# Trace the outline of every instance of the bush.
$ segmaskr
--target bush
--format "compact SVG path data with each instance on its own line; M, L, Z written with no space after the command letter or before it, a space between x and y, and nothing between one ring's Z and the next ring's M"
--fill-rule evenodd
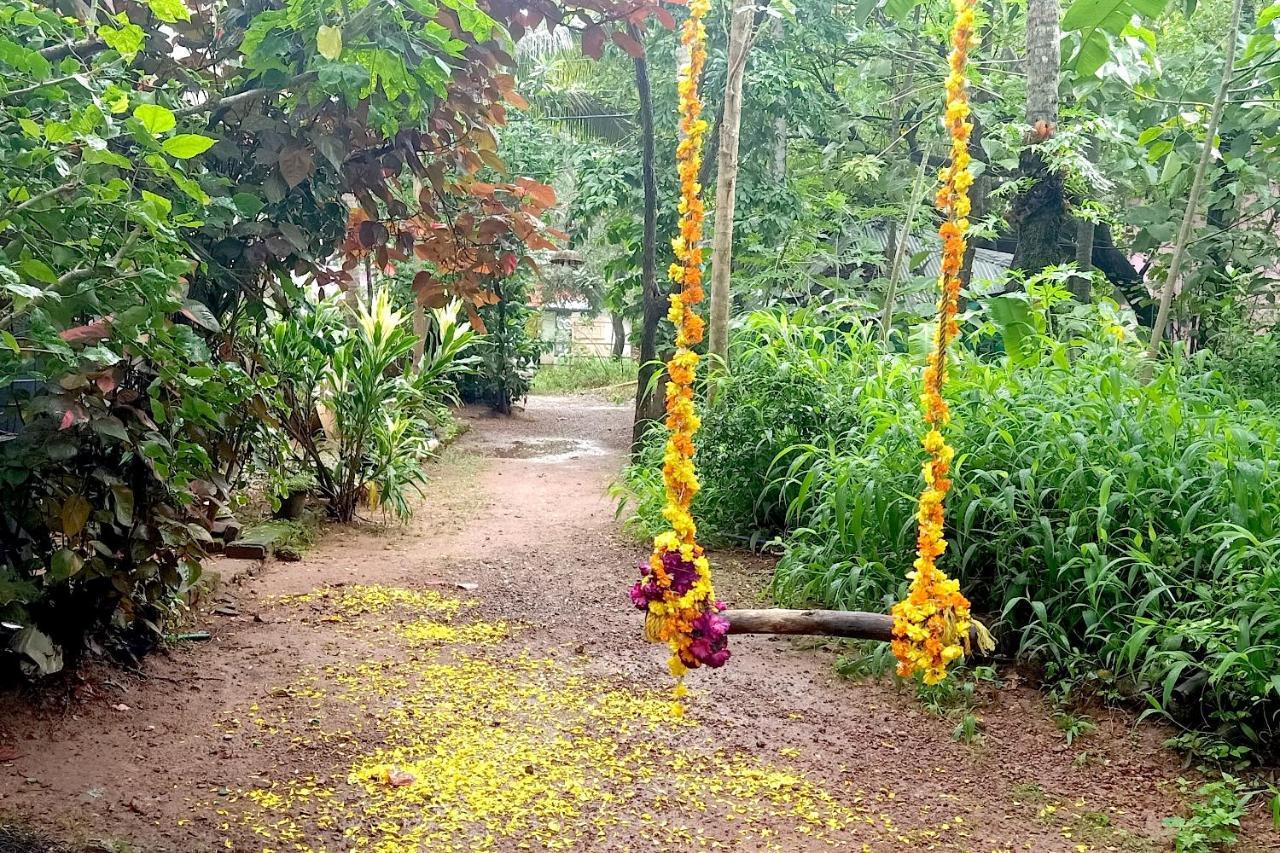
M1227 381L1240 389L1241 393L1273 405L1280 401L1280 325L1260 335L1249 329L1235 328L1219 336L1214 343L1214 351L1205 353L1202 357L1207 366L1219 371Z
M1186 364L1166 365L1148 386L1137 380L1138 347L1103 334L1070 348L1041 337L1036 358L1024 340L1018 366L961 352L952 365L948 394L954 413L949 436L957 451L955 487L948 504L948 569L1023 658L1041 663L1050 681L1066 690L1089 682L1115 697L1139 697L1154 711L1272 754L1280 743L1280 603L1280 421L1256 404L1242 401L1217 378ZM783 602L881 610L903 594L914 548L921 428L917 394L919 358L883 354L854 335L828 326L799 332L759 318L739 341L745 351L705 417L699 445L705 488L699 508L714 525L741 518L749 504L758 524L762 507L786 506L785 554L777 569L774 591ZM775 446L793 434L801 437L761 481ZM788 367L772 373L751 368L754 359ZM805 378L788 387L787 374Z
M351 326L346 322L349 309L337 297L300 310L273 325L264 353L269 367L279 379L273 407L288 439L281 445L281 455L292 460L291 468L308 468L334 519L350 521L359 502L386 509L402 519L412 514L406 495L426 481L421 465L431 451L430 408L452 392L452 380L472 337L442 316L436 318L440 332L438 344L416 370L410 361L416 339L405 316L392 309L387 291L378 291L370 307L356 309Z
M502 302L481 307L479 313L485 327L485 338L475 370L460 383L461 397L468 402L483 403L504 414L510 413L512 403L528 395L542 355L542 345L530 328L532 313L523 300L526 284L518 278L502 282Z
M229 488L224 479L229 455L223 436L236 433L261 403L245 373L236 365L216 362L190 327L152 316L132 340L102 342L82 351L53 341L48 351L66 354L74 366L68 372L50 359L28 359L22 366L23 381L1 378L0 483L0 619L23 627L11 645L28 675L48 674L62 667L63 653L75 654L85 641L128 656L157 642L166 618L181 607L181 596L199 576L209 522Z

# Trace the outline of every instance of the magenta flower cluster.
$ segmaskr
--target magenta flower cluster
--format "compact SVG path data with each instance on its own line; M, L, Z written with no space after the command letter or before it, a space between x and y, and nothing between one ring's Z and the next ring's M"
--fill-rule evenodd
M729 621L718 613L726 608L723 602L714 602L713 610L705 612L694 619L691 634L693 638L688 650L703 665L713 668L717 668L725 664L730 656L727 637L730 625Z

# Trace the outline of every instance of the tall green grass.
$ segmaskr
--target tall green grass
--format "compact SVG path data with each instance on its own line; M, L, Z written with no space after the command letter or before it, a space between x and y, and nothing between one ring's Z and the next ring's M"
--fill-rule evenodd
M604 357L581 356L567 358L558 362L540 366L533 379L531 390L533 394L562 394L610 388L636 382L638 366L633 359L615 359ZM634 389L624 389L624 395L634 397Z
M964 351L953 364L947 392L954 416L947 435L957 449L955 486L947 504L949 549L943 560L1012 652L1041 666L1051 685L1141 701L1152 712L1272 756L1280 745L1280 423L1259 403L1243 400L1217 377L1186 364L1165 365L1149 385L1137 380L1137 345L1103 341L1103 336L1068 347L1049 340L1016 368L999 355L983 359ZM915 544L914 508L920 481L919 358L885 353L856 332L820 325L798 331L774 316L756 319L739 338L741 357L705 415L699 454L705 486L701 517L722 533L768 525L784 532L785 553L775 572L775 593L781 602L882 610L903 594ZM738 410L755 400L754 414Z

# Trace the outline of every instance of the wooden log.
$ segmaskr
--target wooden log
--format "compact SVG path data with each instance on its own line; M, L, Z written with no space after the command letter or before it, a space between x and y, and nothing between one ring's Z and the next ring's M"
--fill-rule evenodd
M887 642L892 639L892 618L887 614L852 611L768 609L728 610L721 614L730 621L729 634L774 634L832 636Z
M886 614L856 611L767 609L727 610L720 614L730 621L729 634L805 635L838 637L886 642L892 641L892 617ZM981 647L978 628L972 627L970 633L971 646L975 651Z

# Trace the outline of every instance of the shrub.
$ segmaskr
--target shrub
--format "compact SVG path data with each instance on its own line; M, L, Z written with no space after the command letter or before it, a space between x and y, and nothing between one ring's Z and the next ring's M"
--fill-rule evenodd
M199 577L209 521L229 488L224 478L229 451L223 439L248 418L257 398L249 378L237 365L216 362L190 327L153 315L140 326L99 339L89 348L73 348L54 336L47 351L67 357L70 369L51 359L28 358L22 366L23 381L0 381L5 423L0 435L0 532L0 619L23 627L13 644L28 675L48 674L60 668L64 652L75 654L87 636L91 645L128 655L142 651L160 637L166 617L181 607L181 594Z
M1035 358L1024 339L1018 365L961 352L952 365L948 395L954 414L949 435L957 450L955 486L948 505L948 567L1021 657L1041 663L1049 680L1065 691L1088 682L1115 697L1136 697L1156 712L1268 753L1280 746L1280 598L1280 421L1190 364L1166 364L1148 386L1137 380L1138 347L1114 339L1107 330L1070 348L1040 336ZM855 335L829 326L796 333L775 320L760 322L743 337L738 369L706 413L700 445L706 517L722 524L743 514L720 511L731 499L754 510L786 504L785 554L776 571L775 592L783 602L881 610L903 594L913 556L919 468L918 358L882 355ZM770 468L765 460L775 422L802 438ZM794 386L748 367L758 357L805 378ZM738 447L741 468L727 461ZM772 471L763 484L754 467ZM783 414L794 398L795 421Z
M455 364L470 342L470 334L442 324L440 342L417 371L409 363L416 339L405 316L393 310L387 292L379 290L368 308L357 308L348 326L346 305L335 298L301 309L274 324L264 354L279 383L274 406L287 437L280 452L297 466L309 468L333 518L351 521L360 502L387 509L402 519L412 514L406 495L426 481L421 465L430 452L429 406L449 391Z
M460 385L463 400L484 403L504 414L509 413L512 404L528 395L542 354L541 343L530 329L531 311L523 302L525 285L520 279L511 279L502 283L502 301L481 308L479 314L485 326L485 337L476 368Z

